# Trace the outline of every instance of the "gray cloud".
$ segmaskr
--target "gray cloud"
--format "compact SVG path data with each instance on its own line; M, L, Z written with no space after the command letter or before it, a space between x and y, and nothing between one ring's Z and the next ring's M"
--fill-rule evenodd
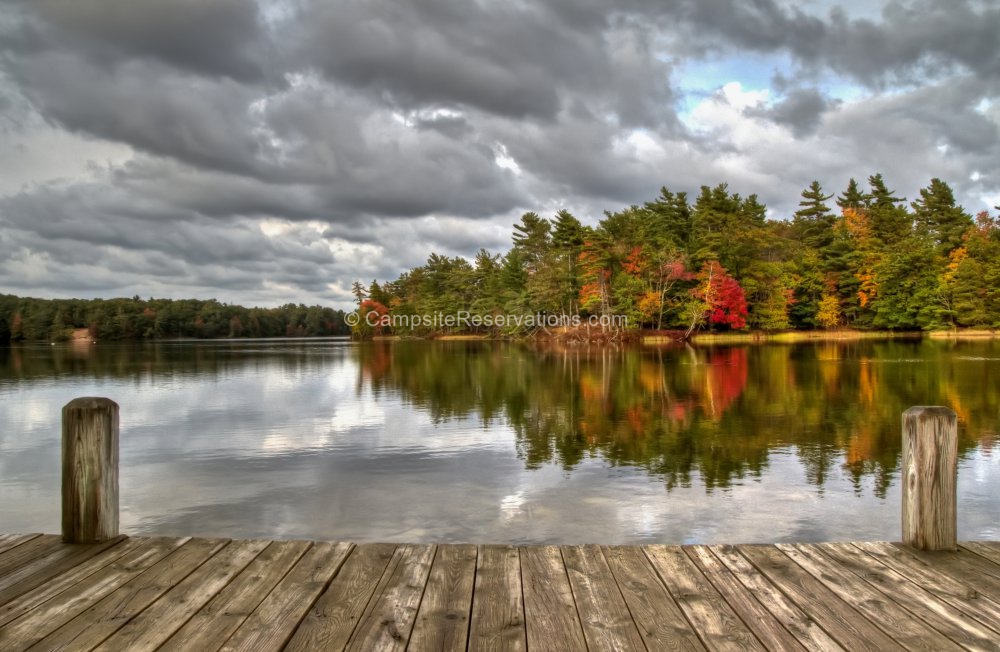
M54 47L84 57L98 65L111 66L130 60L155 60L180 69L212 76L223 76L243 80L257 80L263 77L268 58L274 55L274 43L269 39L256 3L239 0L162 0L146 4L117 0L79 0L72 2L57 0L14 0L11 7L17 10L10 19L18 33L14 43L25 49L44 51Z
M797 88L786 93L783 99L766 108L754 107L746 110L749 115L765 117L777 123L788 126L796 136L802 137L815 132L824 113L842 104L840 100L831 100L816 88Z
M884 3L878 21L869 17L853 18L841 7L833 5L825 17L805 12L795 6L787 7L772 0L760 0L750 3L727 0L674 1L663 18L677 20L691 28L678 31L675 42L687 52L697 54L717 50L729 51L786 52L794 56L800 65L811 67L816 75L830 69L867 85L879 87L894 83L919 83L923 78L965 70L985 79L995 78L1000 71L1000 8L994 4L963 0L916 0L908 3L895 1Z
M604 211L651 199L662 185L694 193L699 185L726 182L743 194L757 192L779 218L793 211L801 189L815 177L835 191L850 178L881 170L900 193L911 196L934 175L947 179L970 210L1000 198L1000 29L1000 9L989 3L913 0L869 8L795 4L777 0L625 0L545 0L534 3L472 3L447 0L219 1L170 0L147 6L122 1L8 2L0 16L0 166L0 285L27 293L212 295L252 304L294 300L348 303L351 279L391 278L434 252L470 256L481 246L503 250L520 211L535 210L547 216L566 206L592 224ZM734 71L704 96L686 93L685 64L731 59ZM717 86L741 79L746 51L773 63L771 95L758 93L753 83L723 91Z

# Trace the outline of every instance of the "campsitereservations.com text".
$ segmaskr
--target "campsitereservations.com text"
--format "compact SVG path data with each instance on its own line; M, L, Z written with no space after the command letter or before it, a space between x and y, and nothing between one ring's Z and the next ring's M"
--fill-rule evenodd
M624 315L592 315L588 316L540 313L528 314L472 314L467 311L459 311L453 315L440 312L431 314L381 314L375 310L364 314L364 320L367 325L373 327L387 327L408 329L425 327L430 328L490 328L494 327L539 328L577 327L587 325L608 328L628 328L628 317ZM345 318L349 326L356 326L361 320L361 315L356 312L347 314Z

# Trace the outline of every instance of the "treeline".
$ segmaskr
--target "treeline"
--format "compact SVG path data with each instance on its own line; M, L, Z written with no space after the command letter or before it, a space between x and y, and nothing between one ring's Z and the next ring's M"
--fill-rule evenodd
M866 189L852 178L842 194L826 194L818 181L802 191L798 209L790 219L770 219L755 194L743 198L725 185L703 186L695 200L664 187L657 199L606 215L592 228L564 209L548 220L530 211L514 226L511 250L502 255L481 250L473 260L432 254L425 265L412 269L391 282L353 285L362 314L421 315L464 311L479 316L509 314L625 315L634 328L679 329L689 334L696 329L855 329L930 330L964 327L1000 327L1000 233L997 218L984 211L974 218L958 205L949 184L934 178L911 203L888 188L881 174L870 175ZM354 332L363 336L377 331L362 320ZM419 334L448 329L422 326L412 330ZM511 332L511 326L486 330Z
M125 298L107 299L40 299L0 295L0 342L28 340L62 341L72 337L74 330L87 328L89 337L100 340L118 340L172 338L220 338L345 335L351 333L344 321L344 312L323 307L289 304L276 308L248 308L216 301Z

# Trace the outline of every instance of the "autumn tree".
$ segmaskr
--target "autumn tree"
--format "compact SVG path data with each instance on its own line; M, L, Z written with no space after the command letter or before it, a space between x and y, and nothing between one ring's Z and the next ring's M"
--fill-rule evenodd
M690 292L691 299L685 307L689 321L687 336L703 324L727 326L735 330L746 327L747 307L743 290L737 281L714 259L704 263L696 278L698 283Z

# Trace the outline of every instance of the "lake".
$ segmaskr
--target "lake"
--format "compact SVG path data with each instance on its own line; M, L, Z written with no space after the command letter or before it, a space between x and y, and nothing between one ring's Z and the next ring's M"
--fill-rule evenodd
M121 530L130 534L297 538L413 542L604 543L779 542L900 538L900 414L911 405L948 405L960 417L958 526L961 539L1000 539L1000 342L875 341L700 347L551 348L523 343L387 341L361 343L331 339L30 345L0 349L0 532L60 532L60 409L75 396L108 396L121 404Z

